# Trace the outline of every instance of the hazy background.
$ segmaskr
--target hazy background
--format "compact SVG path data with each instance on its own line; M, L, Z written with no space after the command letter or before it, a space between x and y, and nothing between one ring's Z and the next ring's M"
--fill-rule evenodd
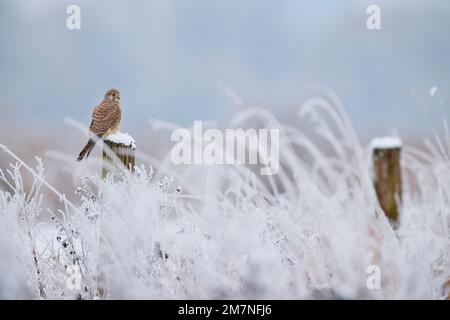
M388 134L395 131L403 138L430 135L450 113L448 92L450 88L450 2L445 0L328 1L306 0L277 1L183 0L128 1L98 0L73 1L54 0L0 0L0 143L5 143L26 159L36 155L44 157L47 149L61 150L76 157L86 138L63 123L62 118L67 115L89 126L92 109L102 98L107 88L116 87L121 90L124 114L123 130L137 137L138 147L146 146L143 151L153 155L159 150L154 144L170 144L168 137L161 139L148 128L147 118L156 118L190 126L194 120L216 120L225 125L238 109L219 87L221 83L231 87L241 98L246 106L259 105L270 109L283 121L291 121L304 101L324 88L332 89L342 100L360 136L365 141L374 135ZM366 27L366 8L372 3L381 6L381 31L369 31ZM81 7L81 30L67 30L66 25L66 7L74 3ZM1 154L0 168L11 160ZM429 91L435 85L438 89L437 95L431 98Z
M190 125L194 119L227 119L234 111L230 102L216 84L220 81L232 87L247 104L257 104L286 114L301 105L307 95L314 94L316 86L324 86L334 90L346 106L359 131L371 129L381 132L395 128L407 133L427 129L428 123L424 121L422 107L426 106L432 119L442 118L443 114L449 115L447 91L450 87L450 2L422 0L368 1L300 1L244 1L179 0L127 1L1 0L0 5L0 71L1 115L11 114L33 123L53 126L66 114L88 124L91 110L111 86L122 90L125 124L133 127L145 125L145 118L152 117ZM369 31L366 27L366 9L369 4L378 4L382 11L382 31ZM66 25L68 4L80 5L82 13L82 30L67 30ZM433 85L439 87L445 106L440 111L437 102L427 95Z

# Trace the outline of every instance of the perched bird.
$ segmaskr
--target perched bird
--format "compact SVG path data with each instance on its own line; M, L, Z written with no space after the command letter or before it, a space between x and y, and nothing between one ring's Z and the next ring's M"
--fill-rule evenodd
M121 118L120 95L119 91L116 89L112 89L107 91L102 102L94 109L92 116L92 121L89 129L91 133L101 139L105 138L105 137L118 131L120 127ZM88 157L95 145L95 141L91 137L80 153L77 159L78 161Z

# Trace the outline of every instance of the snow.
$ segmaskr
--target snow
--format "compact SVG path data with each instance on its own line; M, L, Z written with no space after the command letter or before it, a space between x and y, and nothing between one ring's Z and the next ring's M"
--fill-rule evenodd
M133 148L131 149L136 149L136 143L134 139L127 133L118 132L108 136L105 140L113 142L118 144L122 144L126 146L130 146Z
M432 97L436 95L438 88L435 86L434 86L430 89L429 93L431 97L432 95Z
M386 136L384 137L379 137L372 139L371 143L371 147L374 149L392 149L399 148L402 146L402 142L400 138L398 137L390 136Z

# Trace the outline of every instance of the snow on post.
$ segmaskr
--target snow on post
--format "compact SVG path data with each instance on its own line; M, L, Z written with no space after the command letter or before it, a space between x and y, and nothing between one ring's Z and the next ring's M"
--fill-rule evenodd
M402 198L402 182L401 175L400 158L402 142L398 137L387 136L387 137L374 138L371 143L373 168L374 172L374 187L381 207L390 221L392 226L397 229L399 223L400 209Z
M112 151L123 164L124 166L132 171L134 170L135 162L135 154L136 144L134 139L128 133L117 132L106 137L104 141L103 160L102 177L105 178L110 171L111 173L111 169L116 168L117 170L117 165L115 165L108 152L108 147Z

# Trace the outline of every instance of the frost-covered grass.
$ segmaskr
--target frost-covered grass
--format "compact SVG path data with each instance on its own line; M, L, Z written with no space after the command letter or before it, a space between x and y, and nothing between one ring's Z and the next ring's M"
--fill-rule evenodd
M445 140L425 141L428 152L403 145L402 158L404 189L401 226L393 231L378 205L371 180L370 149L361 145L340 103L333 96L309 100L299 112L299 116L311 120L318 138L314 140L299 128L279 123L275 117L262 108L251 108L240 111L231 124L241 128L253 120L261 126L280 129L280 171L277 176L263 178L246 166L192 166L176 168L168 158L151 166L144 164L137 166L133 174L125 171L120 178L101 179L97 174L83 177L76 192L83 204L76 207L45 181L45 172L41 160L33 170L34 182L32 190L23 190L22 175L29 169L18 159L0 175L10 188L0 194L0 298L96 299L121 298L177 299L234 298L315 298L438 299L447 296L443 286L450 279L449 240L450 186L450 140L445 129ZM50 212L41 206L42 195L51 192L59 195L62 209L58 212ZM381 290L367 289L367 267L377 265L381 271ZM153 158L140 154L141 162Z

